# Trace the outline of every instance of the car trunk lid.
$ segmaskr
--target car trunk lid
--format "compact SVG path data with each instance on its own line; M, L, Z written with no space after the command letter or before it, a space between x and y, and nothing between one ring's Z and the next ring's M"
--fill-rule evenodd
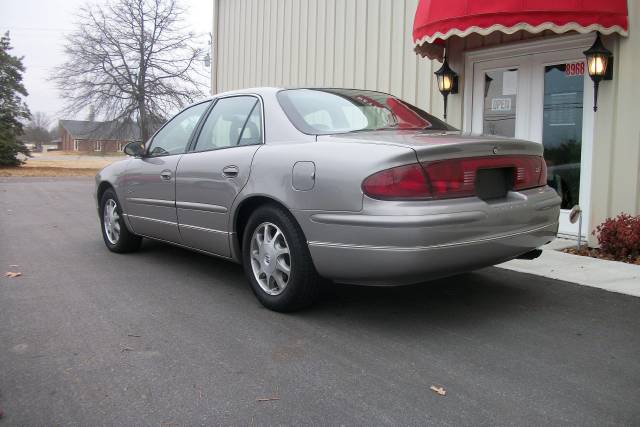
M326 135L317 136L317 141L329 141L349 143L380 144L394 145L411 148L415 151L419 162L429 162L444 159L467 157L482 157L500 155L529 155L542 156L543 150L542 145L534 142L493 136L481 136L462 134L458 132L450 132L419 130L382 130L378 131L351 132L342 134Z
M382 198L438 198L442 199L475 196L487 201L506 198L508 191L517 191L546 185L546 170L542 156L542 145L533 142L495 137L461 135L457 133L446 132L387 130L385 131L357 132L346 134L318 137L319 141L329 140L334 141L368 144L384 144L400 146L414 150L418 163L423 171L424 183L415 165L406 165L381 171L369 177L363 185L366 194Z

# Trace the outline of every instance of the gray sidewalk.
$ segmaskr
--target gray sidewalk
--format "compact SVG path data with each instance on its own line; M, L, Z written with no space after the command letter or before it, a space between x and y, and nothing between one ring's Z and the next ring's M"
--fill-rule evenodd
M532 274L582 285L589 286L629 295L640 297L640 266L619 262L569 254L556 250L565 247L574 246L575 242L564 239L558 239L545 247L540 257L534 260L513 260L497 266L514 271Z

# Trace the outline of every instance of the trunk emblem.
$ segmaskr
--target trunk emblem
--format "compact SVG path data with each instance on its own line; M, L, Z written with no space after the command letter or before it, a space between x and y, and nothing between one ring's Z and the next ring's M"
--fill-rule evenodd
M493 147L493 154L498 154L499 149L497 148L499 147Z

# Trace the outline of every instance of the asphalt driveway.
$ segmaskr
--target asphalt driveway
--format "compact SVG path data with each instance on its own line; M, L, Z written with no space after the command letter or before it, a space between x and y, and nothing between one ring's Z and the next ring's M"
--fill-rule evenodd
M254 298L238 265L149 241L139 253L128 255L109 254L101 240L93 200L91 179L6 178L0 181L0 264L5 271L22 271L21 278L0 277L0 407L4 412L0 425L302 425L640 425L640 299L496 268L416 286L390 289L335 286L317 307L288 316L263 309ZM447 389L444 397L429 390L433 384Z

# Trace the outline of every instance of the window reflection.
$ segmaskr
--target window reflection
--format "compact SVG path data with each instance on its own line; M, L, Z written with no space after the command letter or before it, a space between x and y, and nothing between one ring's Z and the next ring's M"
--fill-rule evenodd
M559 64L545 67L544 86L543 135L544 154L548 168L548 184L555 189L562 198L562 209L569 209L579 202L580 170L582 135L584 67L577 67L573 64Z
M508 137L515 137L515 129L517 102L517 80L518 73L517 69L504 70L490 71L485 73L483 124L483 133L489 135L496 135Z

